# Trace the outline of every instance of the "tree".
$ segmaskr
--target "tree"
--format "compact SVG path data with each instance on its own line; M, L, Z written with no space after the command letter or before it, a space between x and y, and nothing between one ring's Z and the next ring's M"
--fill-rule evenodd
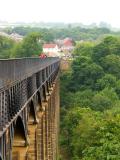
M94 47L93 50L92 59L97 63L101 63L101 62L104 58L105 57L108 55L114 54L119 55L120 53L120 39L116 38L118 37L110 36L106 36L108 37L105 37L103 41Z
M0 58L4 59L2 58L6 59L4 58L10 58L12 51L13 46L14 48L15 42L14 41L6 37L2 36L0 36Z
M115 104L116 103L117 103L119 99L114 89L110 88L105 88L105 89L96 94L95 95L92 99L92 109L96 110L97 112L97 110L100 111L104 111L104 110L112 108Z
M31 57L40 55L42 51L42 45L40 39L41 37L39 33L31 33L29 34L24 38L23 42L19 43L14 49L13 51L13 55L15 55L15 57Z
M115 90L117 94L119 97L120 99L120 81L119 79L116 83Z
M45 29L40 32L43 40L46 42L51 43L49 42L53 42L54 38L54 36L52 32L50 32L50 30Z
M101 58L102 58L110 54L110 50L109 49L107 45L106 47L106 43L105 45L103 42L97 45L93 48L93 52L92 57L93 61L95 61L95 62L100 64L101 62Z
M74 93L69 94L70 98L69 97L70 101L69 99L70 104L68 104L72 107L76 107L77 106L82 108L83 107L87 107L85 108L90 107L91 107L92 103L92 99L95 94L91 89L86 89L83 91L78 91Z
M74 91L81 89L90 88L94 88L94 84L96 83L97 79L101 78L104 74L104 72L101 66L97 65L97 64L92 62L92 60L88 57L86 57L82 56L78 58L77 58L74 63L73 61L72 69L73 67L72 77L70 85L70 89ZM74 82L74 86L73 84Z
M114 54L110 54L112 55L109 55L104 58L102 58L102 63L101 64L105 71L106 72L112 74L118 78L120 78L120 71L119 73L120 69L120 56Z
M105 40L103 41L105 45L109 48L111 54L113 54L120 55L120 39L114 36L109 36L103 39Z
M62 131L64 135L64 145L69 143L68 147L69 155L71 157L67 157L71 160L80 160L78 159L85 160L102 160L107 160L105 159L112 160L119 160L120 152L119 148L120 146L120 142L119 144L120 138L120 130L119 132L120 124L120 108L110 110L102 113L94 111L88 108L80 108L76 107L67 112L66 116L64 120L64 125Z
M74 53L73 55L78 56L91 56L93 52L93 48L94 44L91 42L85 42L83 43L78 43L75 48Z
M115 110L108 111L103 114L103 119L101 119L101 123L99 123L99 127L96 133L94 134L98 137L97 142L96 144L86 147L84 151L83 152L83 160L89 160L87 159L96 160L107 160L105 159L112 160L119 160L120 154L120 149L119 151L120 144L119 142L120 138L120 134L119 130L120 126L120 119L119 121L120 113L120 109L113 109Z
M111 74L106 74L100 79L98 79L95 85L96 90L102 90L107 87L108 88L115 88L116 86L116 81L117 81L116 77Z

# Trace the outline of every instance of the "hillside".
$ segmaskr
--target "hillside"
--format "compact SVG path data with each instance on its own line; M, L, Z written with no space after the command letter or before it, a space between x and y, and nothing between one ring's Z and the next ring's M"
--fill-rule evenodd
M119 160L120 156L120 118L120 38L109 36L98 43L88 43L78 44L74 52L76 58L74 59L70 70L62 73L61 78L61 134L60 138L61 154L61 160L66 160L66 156L70 160Z

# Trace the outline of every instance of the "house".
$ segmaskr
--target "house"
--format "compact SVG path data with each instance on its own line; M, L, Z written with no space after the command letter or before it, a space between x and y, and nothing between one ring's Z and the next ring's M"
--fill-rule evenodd
M63 46L62 44L61 48L62 51L71 52L74 48L74 41L70 38L65 38L63 41Z
M3 32L0 32L0 35L3 36L7 37L17 42L19 42L23 40L23 36L19 35L20 34L14 33L10 34L10 35Z
M49 44L44 44L43 47L43 54L44 52L47 56L51 57L54 57L59 56L59 48L57 44L51 43Z
M9 35L10 38L17 42L21 42L23 40L23 36L16 33L13 33Z
M46 53L52 52L55 53L59 52L59 49L57 44L51 44L53 43L49 44L44 44L43 47L43 52Z

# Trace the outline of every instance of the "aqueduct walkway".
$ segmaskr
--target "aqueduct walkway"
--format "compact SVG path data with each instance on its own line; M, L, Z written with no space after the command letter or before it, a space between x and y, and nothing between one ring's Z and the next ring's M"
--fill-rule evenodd
M0 160L57 160L58 145L57 143L58 139L59 107L59 65L60 63L58 58L47 58L43 60L36 58L26 58L22 59L0 60Z

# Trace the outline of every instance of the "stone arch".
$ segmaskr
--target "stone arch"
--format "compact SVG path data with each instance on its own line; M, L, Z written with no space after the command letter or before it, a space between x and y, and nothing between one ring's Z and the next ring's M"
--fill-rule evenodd
M27 136L26 134L24 125L21 117L19 115L18 117L15 124L14 129L14 136L12 146L12 160L17 160L18 158L24 160L25 160L27 149Z
M46 89L44 84L42 87L43 96L44 102L46 99Z
M27 158L32 160L33 159L37 159L35 158L36 154L36 149L37 151L36 144L37 143L36 140L37 142L36 135L36 129L38 121L37 116L37 105L36 100L37 102L37 98L36 96L38 95L34 95L33 99L32 99L28 105L29 109L28 107L29 111L28 126L28 135L30 144L27 151Z
M30 123L34 123L36 119L36 113L33 100L31 100L29 104L29 117L28 122Z
M24 145L25 145L26 139L26 134L23 122L21 117L19 115L16 121L16 123L14 127L14 135L13 142L13 146L20 145L16 142L20 141L24 141Z
M42 105L42 100L40 91L37 91L36 95L37 97L37 102L41 109Z
M48 95L49 93L49 82L47 80L46 84L47 90Z
M41 100L40 99L40 92L38 90L36 94L37 103L41 104L40 103Z

